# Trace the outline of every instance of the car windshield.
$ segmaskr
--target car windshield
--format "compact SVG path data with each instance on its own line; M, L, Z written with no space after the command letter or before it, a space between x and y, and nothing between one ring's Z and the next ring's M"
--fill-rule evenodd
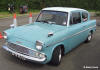
M66 12L52 11L43 10L43 12L42 10L38 17L36 21L37 22L43 22L48 24L52 24L63 25L63 26L68 24L66 23L67 21L67 19L68 13Z

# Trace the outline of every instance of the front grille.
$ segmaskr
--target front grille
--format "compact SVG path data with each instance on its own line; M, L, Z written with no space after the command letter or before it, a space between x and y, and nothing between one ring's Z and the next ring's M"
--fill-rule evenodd
M34 56L35 52L35 51L24 47L13 43L8 42L7 46L8 44L8 48L9 48L14 51L28 56Z

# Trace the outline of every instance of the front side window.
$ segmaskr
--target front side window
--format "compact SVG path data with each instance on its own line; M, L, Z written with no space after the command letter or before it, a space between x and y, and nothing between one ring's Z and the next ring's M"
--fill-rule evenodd
M88 20L88 13L84 12L82 12L82 21L84 22Z
M81 23L81 17L80 12L72 12L70 19L70 23L71 25L74 24Z
M67 12L63 12L55 11L50 11L44 10L43 12L42 10L36 21L37 22L43 22L48 24L52 24L63 25L67 25L66 21L67 23L67 16L68 16Z

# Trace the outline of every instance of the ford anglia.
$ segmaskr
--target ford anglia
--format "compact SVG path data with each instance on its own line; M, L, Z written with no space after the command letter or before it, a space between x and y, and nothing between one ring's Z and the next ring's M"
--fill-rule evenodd
M92 36L96 29L96 20L90 20L90 16L89 12L83 9L76 8L60 7L50 7L42 9L40 13L34 23L24 25L8 29L3 32L3 35L6 41L4 45L3 44L3 49L4 49L9 52L13 55L24 60L30 60L28 61L38 62L42 64L51 63L55 65L59 65L61 62L61 60L62 56L70 51L74 48L78 46L80 43L85 42L90 42L92 38Z

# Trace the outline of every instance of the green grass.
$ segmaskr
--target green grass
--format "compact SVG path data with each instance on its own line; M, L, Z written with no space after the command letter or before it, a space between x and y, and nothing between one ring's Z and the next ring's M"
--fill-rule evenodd
M94 10L87 10L90 12L97 12Z
M12 17L14 15L6 11L3 12L0 12L0 18ZM16 14L17 16L28 15L29 13L30 12L35 13L39 13L40 10L31 10L27 13L23 14L20 14L17 10Z
M92 10L88 10L89 12L93 12L97 13L100 12L100 11Z
M41 11L39 10L29 10L29 12L38 13Z
M0 12L0 18L9 17L13 15L8 12Z

